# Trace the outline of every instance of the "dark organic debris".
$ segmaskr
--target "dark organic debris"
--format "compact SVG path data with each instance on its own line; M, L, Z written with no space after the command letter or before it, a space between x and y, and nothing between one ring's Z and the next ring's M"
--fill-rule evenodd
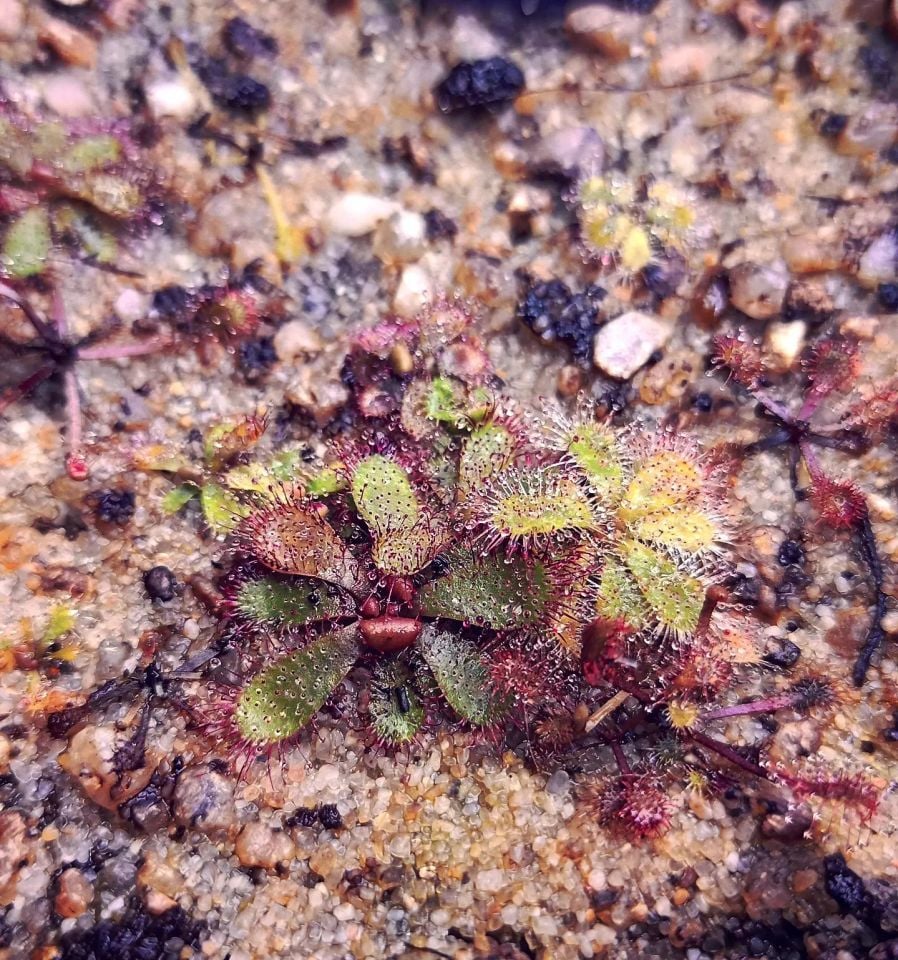
M189 917L180 907L175 907L157 916L150 915L141 903L135 900L129 906L123 917L116 921L105 921L85 930L76 930L64 936L61 943L61 960L173 960L180 957L185 946L197 948L200 943L203 925Z
M605 295L605 290L596 286L588 287L584 292L575 294L560 279L536 284L529 289L517 307L517 317L545 342L561 342L569 346L574 359L585 362L591 357L595 333L598 326L599 304Z
M455 65L435 89L436 102L441 111L446 113L504 103L514 99L525 86L524 74L516 64L505 58L497 56L473 61L463 61Z

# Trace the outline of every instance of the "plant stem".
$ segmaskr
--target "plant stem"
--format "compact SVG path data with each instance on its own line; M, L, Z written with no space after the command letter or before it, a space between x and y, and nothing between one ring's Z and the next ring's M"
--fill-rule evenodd
M715 708L701 714L699 720L704 721L710 721L742 716L748 716L771 713L792 706L794 699L793 695L787 693L781 695L761 700Z
M871 575L875 596L875 606L871 624L854 666L852 676L855 686L862 686L874 655L884 641L884 630L881 623L886 611L886 596L884 590L884 575L869 514L865 513L858 525L858 535L863 555Z
M148 355L159 351L170 345L171 341L164 338L154 338L141 342L134 342L122 344L102 345L79 348L76 355L79 360L94 360L117 359Z
M55 329L44 321L28 301L17 293L12 287L0 282L0 295L14 303L20 308L41 338L48 343L59 343L60 339Z
M731 747L697 731L690 731L686 735L694 742L717 754L744 771L769 781L769 774L760 766L748 760Z
M0 398L0 413L4 412L9 406L26 396L41 383L53 376L56 369L55 364L49 363L41 366L24 380L4 391Z

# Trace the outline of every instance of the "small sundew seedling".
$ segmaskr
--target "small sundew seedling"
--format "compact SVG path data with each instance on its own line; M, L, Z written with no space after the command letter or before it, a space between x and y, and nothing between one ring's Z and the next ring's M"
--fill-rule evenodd
M7 284L0 282L0 298L17 305L39 338L32 348L39 358L37 366L25 379L3 391L0 397L0 415L12 405L27 397L44 382L54 378L61 381L65 396L67 423L65 464L68 475L75 480L86 480L90 472L84 443L81 390L77 370L81 363L143 356L160 352L170 343L166 338L158 337L120 342L91 334L76 340L70 335L68 318L61 296L55 292L51 319L45 319L29 300ZM8 339L0 331L0 339Z
M813 417L829 398L852 387L857 379L860 359L856 342L837 336L818 341L804 362L807 385L798 409L793 411L772 395L764 385L765 358L758 346L742 334L717 336L713 361L761 404L774 426L770 433L743 449L746 455L782 447L790 448L790 482L797 496L805 492L799 490L798 467L802 462L811 481L806 492L823 523L834 530L854 533L869 570L875 604L870 625L851 674L856 685L861 687L885 635L881 624L887 608L884 571L870 517L866 496L852 480L830 476L817 454L820 448L857 454L882 436L898 410L898 379L877 386L867 403L855 403L847 410L837 428L814 428Z
M682 189L667 181L655 181L642 185L614 173L606 175L592 174L582 179L576 188L574 200L579 212L581 239L588 254L632 276L644 270L665 251L683 252L694 240L697 215L695 203Z

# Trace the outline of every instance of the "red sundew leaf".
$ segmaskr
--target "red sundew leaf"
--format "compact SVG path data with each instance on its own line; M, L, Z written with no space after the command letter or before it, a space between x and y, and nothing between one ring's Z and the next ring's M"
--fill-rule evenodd
M778 776L789 785L800 800L812 796L825 800L841 803L858 811L864 821L868 821L877 811L883 792L871 778L859 773L842 773L831 776L815 773L806 775L781 772Z
M852 481L833 479L821 473L813 475L810 490L810 499L823 521L828 525L836 529L847 529L855 527L864 519L868 511L867 502L861 490Z
M839 337L834 337L815 344L810 356L804 363L805 372L817 396L825 396L834 390L850 385L857 375L859 366L858 347L855 341Z
M872 395L851 406L842 419L842 425L845 429L862 432L868 440L879 439L892 424L898 421L898 377L876 389Z
M735 381L749 390L757 389L765 370L765 365L762 353L757 345L741 336L719 335L713 339L712 360L713 365L727 369Z
M240 524L234 534L239 547L268 568L278 573L317 578L335 583L353 592L360 590L360 574L358 564L344 543L320 514L316 504L299 500L288 500L253 510Z
M660 780L652 775L625 774L617 778L605 787L593 803L601 823L628 840L636 842L654 839L663 835L669 827L674 807L673 803Z

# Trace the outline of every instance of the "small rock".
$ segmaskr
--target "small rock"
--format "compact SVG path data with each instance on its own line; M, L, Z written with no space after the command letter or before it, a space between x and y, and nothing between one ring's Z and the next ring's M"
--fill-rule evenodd
M479 870L474 877L474 885L477 890L489 893L495 893L502 889L509 880L504 871L497 868Z
M274 37L255 27L242 17L233 17L226 22L222 32L223 43L230 53L244 59L252 59L256 57L269 57L278 53L278 43Z
M61 20L51 17L42 17L38 27L38 41L51 48L68 65L92 69L96 66L98 50L96 41L87 33Z
M836 236L823 236L821 231L810 231L787 237L782 244L782 255L789 270L794 273L803 274L825 272L839 269L843 259L841 247Z
M427 239L427 222L423 216L412 211L400 210L380 223L376 230L373 242L374 253L382 261L389 264L409 263L419 259L425 251Z
M152 599L166 602L174 598L177 582L171 570L163 565L157 565L144 573L143 581L148 596Z
M242 865L248 867L260 867L267 870L272 870L280 863L287 863L294 859L296 852L295 845L287 833L273 830L261 822L251 822L244 826L236 841L235 852Z
M790 321L786 322L771 322L765 329L765 342L768 350L776 361L779 368L783 371L791 369L800 355L805 343L807 332L807 324L802 321Z
M613 8L605 3L588 2L577 5L566 13L564 24L565 30L572 41L589 49L594 50L615 61L627 59L636 53L636 48L641 44L645 23L644 17L635 12Z
M604 143L594 128L587 126L576 126L561 129L541 139L536 145L529 163L531 172L538 175L562 177L568 179L573 179L583 172L591 173L600 171L604 165Z
M789 283L789 274L781 264L767 264L743 263L729 270L730 298L732 305L753 319L769 319L781 313Z
M500 44L495 34L490 31L477 16L467 13L459 13L452 24L449 41L449 57L455 61L484 59L495 56L500 52Z
M58 880L58 889L54 904L55 912L64 919L74 918L82 915L89 907L93 900L93 887L81 871L76 868L72 867L63 871Z
M25 12L23 3L18 0L0 0L0 40L12 41L16 39L20 33L24 24Z
M124 745L124 739L114 727L105 725L98 726L86 725L73 736L68 747L58 758L59 765L77 781L90 799L105 809L115 811L118 806L137 794L147 786L155 768L155 757L147 750L144 764L135 770L116 772L114 765L114 758L117 750Z
M273 339L273 345L278 358L283 362L290 362L299 357L314 356L321 351L323 345L319 334L301 320L292 320L280 327Z
M197 100L191 88L179 78L157 80L150 84L145 92L148 108L153 119L158 120L169 117L182 122L190 119L197 111Z
M701 130L741 121L749 117L759 116L769 112L772 108L772 100L763 94L747 90L740 90L739 96L733 96L732 90L721 90L704 94L694 102L692 113L693 122Z
M898 230L889 230L874 239L860 258L857 274L858 279L865 287L876 288L881 284L890 282L898 279Z
M761 824L761 832L764 837L777 840L783 843L794 843L802 840L813 823L813 812L809 805L804 802L788 809L786 813L771 813L764 817Z
M85 84L79 78L62 74L50 77L45 81L42 95L45 105L59 116L70 118L84 117L93 113L95 109L94 102L90 92Z
M323 804L319 806L317 813L320 823L325 829L334 830L340 829L343 825L343 820L336 804Z
M285 391L286 400L308 413L318 426L324 426L333 420L349 399L349 391L339 376L340 363L328 354L322 354L316 361L300 366L297 378L288 385Z
M670 338L672 331L669 325L650 315L639 311L630 311L619 316L600 328L595 338L593 357L594 364L606 374L617 379L628 379L649 360L653 353L663 347Z
M33 853L28 837L28 829L25 820L21 814L15 811L0 812L0 905L7 905L15 895L20 869L31 861Z
M393 309L400 317L414 317L430 299L434 292L434 281L426 270L417 264L405 266L392 302Z
M137 884L143 891L153 891L174 898L184 889L184 878L180 871L164 860L157 854L151 850L147 854L137 874Z
M800 278L790 285L784 305L784 318L789 319L807 319L813 322L821 322L832 316L836 309L835 301L829 291L826 278L817 276Z
M570 776L565 769L560 769L555 771L546 783L546 791L550 794L558 796L567 792L570 786Z
M146 296L133 288L126 288L119 295L113 305L113 311L116 317L124 324L132 324L146 316L149 308L149 301Z
M349 192L342 195L331 207L326 216L325 225L330 232L349 237L360 237L370 233L384 220L399 209L395 202L384 198L357 192Z
M230 779L202 765L186 769L180 776L173 797L173 814L177 823L213 837L228 836L236 826L236 809L234 801L233 785Z
M230 257L235 249L248 243L260 241L269 245L274 243L274 227L269 207L256 187L234 187L215 194L204 204L190 235L191 247L202 256L221 256Z
M702 82L712 78L717 60L718 49L709 44L691 43L663 46L660 55L653 65L652 74L655 81L664 86Z
M177 907L177 900L153 890L148 892L145 898L147 910L152 915L159 916Z
M840 153L851 155L877 154L892 146L898 136L898 105L876 101L850 116L837 141L837 146Z

